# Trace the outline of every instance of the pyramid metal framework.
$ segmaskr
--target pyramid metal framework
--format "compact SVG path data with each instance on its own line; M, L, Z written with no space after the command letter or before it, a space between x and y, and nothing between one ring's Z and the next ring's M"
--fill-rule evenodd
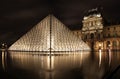
M60 22L57 18L52 15L49 15L45 18L29 31L19 39L12 45L9 48L9 50L24 51L73 51L86 50L90 50L89 46L85 43L79 38L73 34L73 32L68 29L64 24Z

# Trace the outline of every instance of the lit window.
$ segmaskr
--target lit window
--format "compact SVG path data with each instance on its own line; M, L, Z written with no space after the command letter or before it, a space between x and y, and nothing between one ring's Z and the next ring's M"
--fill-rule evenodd
M97 14L97 17L101 17L101 15L99 14Z

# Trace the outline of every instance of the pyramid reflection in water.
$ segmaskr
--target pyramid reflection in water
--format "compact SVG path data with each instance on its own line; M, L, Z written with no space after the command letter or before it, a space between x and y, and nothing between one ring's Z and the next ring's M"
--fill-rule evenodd
M10 46L9 50L24 51L73 51L86 50L90 50L89 46L85 43L79 38L74 35L70 30L55 17L52 15L50 15L48 16L40 22L34 27L24 35L11 46Z

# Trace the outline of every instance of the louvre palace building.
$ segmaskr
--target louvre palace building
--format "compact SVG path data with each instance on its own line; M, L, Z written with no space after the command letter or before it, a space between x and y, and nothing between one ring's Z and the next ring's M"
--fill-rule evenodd
M81 36L82 40L84 40L84 42L86 42L91 48L91 49L96 51L100 49L103 50L107 50L109 49L115 51L120 50L120 24L108 24L110 25L105 24L105 21L102 14L101 15L101 11L100 13L97 8L96 9L92 9L88 11L88 12L84 17L82 21L82 28L80 32L78 32L78 30L73 32L75 33L75 34L79 36Z

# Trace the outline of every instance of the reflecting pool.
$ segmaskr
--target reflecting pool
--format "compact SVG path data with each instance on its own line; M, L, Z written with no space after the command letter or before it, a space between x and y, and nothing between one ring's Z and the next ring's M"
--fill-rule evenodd
M9 79L111 79L120 79L120 75L119 77L120 71L119 67L120 63L120 52L114 52L110 51L104 52L100 50L97 52L89 52L85 51L77 52L51 52L49 55L49 52L12 52L14 51L7 52L5 51L1 52L1 66L0 66L4 72L4 76L9 76L6 78ZM7 77L3 77L5 78Z

